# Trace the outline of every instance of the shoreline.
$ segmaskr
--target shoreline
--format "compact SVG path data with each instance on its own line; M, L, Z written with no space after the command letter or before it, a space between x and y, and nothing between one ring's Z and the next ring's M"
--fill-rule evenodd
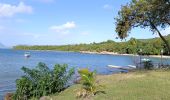
M109 52L105 51L99 52L92 51L94 52L90 51L67 51L53 50L27 50L30 51L46 51L59 52L76 52L84 54L92 54L105 55L109 55L122 56L140 56L136 54L121 54L114 52ZM142 55L142 57L150 57L157 58L161 58L161 55ZM170 58L170 56L163 55L162 58ZM15 50L20 50L18 49L12 49Z
M80 53L87 54L94 54L105 55L109 55L122 56L138 56L140 55L130 54L121 54L113 52L109 52L105 51L101 52L97 52L85 51L79 51ZM157 58L161 58L161 55L147 55L149 56L145 55L142 55L142 57L150 57ZM170 56L167 56L163 55L162 58L170 58Z

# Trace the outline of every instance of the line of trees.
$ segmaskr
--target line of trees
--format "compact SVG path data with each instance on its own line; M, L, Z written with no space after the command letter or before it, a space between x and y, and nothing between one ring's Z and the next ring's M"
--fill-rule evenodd
M114 52L122 54L137 54L141 48L142 50L142 54L149 55L160 55L161 52L160 52L163 48L164 54L168 54L168 49L167 49L165 44L160 38L148 39L140 39L131 38L129 41L125 42L115 42L111 40L109 40L104 42L98 43L85 44L67 45L58 46L52 45L43 45L45 46L37 45L32 46L20 45L12 47L15 49L22 50L50 50L67 51L77 51L75 52L83 51L100 52L105 51L110 52ZM166 36L168 37L165 37L168 41L170 44L170 35Z

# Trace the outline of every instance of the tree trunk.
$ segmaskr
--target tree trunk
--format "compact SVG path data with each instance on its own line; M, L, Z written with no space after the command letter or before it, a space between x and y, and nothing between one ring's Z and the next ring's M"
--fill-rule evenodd
M159 35L166 45L168 50L168 55L170 55L170 46L168 42L162 35L159 31L157 31Z
M165 38L163 35L162 37L162 35L155 25L151 22L150 22L152 26L158 33L158 34L165 44L168 50L168 55L170 55L170 46L168 42Z

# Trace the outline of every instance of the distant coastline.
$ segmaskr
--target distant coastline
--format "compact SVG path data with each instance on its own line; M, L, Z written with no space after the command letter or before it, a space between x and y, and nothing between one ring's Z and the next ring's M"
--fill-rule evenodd
M104 51L100 52L90 51L67 51L53 50L27 50L30 51L45 51L58 52L78 52L84 54L92 54L105 55L111 55L124 56L138 56L140 55L134 54L122 54L114 52L110 52ZM142 57L150 57L157 58L161 58L161 55L142 55ZM170 58L170 56L164 55L163 54L162 58Z
M163 54L166 55L168 55L168 50L167 52L166 47L162 47L164 44L161 40L160 38L142 39L138 39L132 38L128 41L122 42L116 42L112 40L109 40L97 43L93 42L94 43L84 44L76 44L58 45L19 45L13 46L13 49L20 50L35 50L56 51L72 51L86 53L104 54L117 55L128 55L132 56L133 54L137 54L140 52L144 55L149 55L153 57L160 57L158 56L162 53L160 52L163 51ZM170 40L170 35L166 36L165 38L168 40ZM165 55L164 59L165 57L167 58ZM82 52L85 51L87 52ZM91 51L93 52L88 52Z

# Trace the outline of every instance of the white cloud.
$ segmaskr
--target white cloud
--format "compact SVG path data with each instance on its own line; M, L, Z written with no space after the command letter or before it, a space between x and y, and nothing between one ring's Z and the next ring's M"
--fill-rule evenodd
M108 4L106 4L102 7L105 9L110 10L114 8L110 5Z
M55 25L50 27L49 29L52 31L57 33L68 34L70 29L74 29L76 26L75 22L73 21L69 22L68 22L62 25L57 25L59 26Z
M11 17L18 13L32 13L32 11L33 11L31 6L26 5L22 2L21 2L17 5L13 5L2 3L0 3L0 17Z

